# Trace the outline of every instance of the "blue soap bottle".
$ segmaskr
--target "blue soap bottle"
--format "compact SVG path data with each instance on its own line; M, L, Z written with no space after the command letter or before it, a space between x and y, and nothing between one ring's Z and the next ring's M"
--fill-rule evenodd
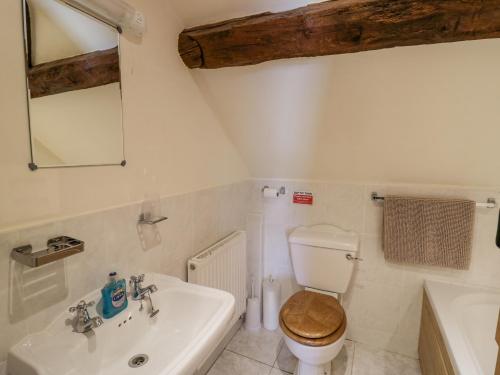
M109 274L109 281L104 287L101 291L102 295L103 307L103 316L105 319L109 319L113 317L122 311L127 308L128 304L126 290L126 283L125 279L118 279L116 271Z

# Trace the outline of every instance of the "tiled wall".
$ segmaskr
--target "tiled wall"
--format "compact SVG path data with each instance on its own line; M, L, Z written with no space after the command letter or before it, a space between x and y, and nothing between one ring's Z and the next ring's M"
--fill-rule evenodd
M259 280L261 263L260 242L264 243L263 259L265 276L271 273L280 279L282 287L282 301L286 300L298 287L295 283L289 254L287 236L296 226L328 223L359 232L362 238L360 255L365 259L357 268L350 291L344 298L350 324L348 333L352 339L411 356L416 357L423 280L428 277L499 287L500 251L495 245L498 210L481 209L477 211L472 262L470 271L457 271L428 267L405 266L386 263L381 249L382 207L370 201L370 193L375 190L381 195L390 193L458 197L465 197L481 201L492 196L500 202L500 192L435 186L401 186L318 183L314 182L253 180L255 181L219 187L162 199L162 212L170 219L154 227L143 227L139 231L136 223L141 207L137 204L73 218L45 225L0 234L0 302L0 368L0 374L8 348L29 333L40 331L52 320L53 316L92 290L103 286L108 271L115 270L124 275L146 272L160 272L186 279L186 260L197 252L237 229L247 228L249 236L248 258L250 270ZM86 252L38 269L30 270L11 261L9 255L13 247L29 243L40 249L47 239L61 234L73 236L86 242ZM275 200L263 200L260 189L265 185L287 187L288 195ZM291 204L291 193L295 190L313 192L315 201L312 207Z
M483 201L492 196L500 203L500 192L437 186L402 186L317 183L313 182L256 180L252 189L252 210L264 213L264 275L272 274L282 281L282 300L286 300L297 287L293 275L287 240L287 236L296 226L328 223L361 233L361 245L360 256L364 259L356 270L350 290L346 295L344 302L348 314L350 338L416 358L423 282L424 278L434 278L499 287L500 251L495 245L498 209L478 209L476 217L472 263L470 271L456 271L439 268L389 264L385 262L381 246L382 220L383 206L371 202L370 195L373 190L382 195L387 194L462 197ZM275 200L264 200L259 190L266 185L276 187L287 186L288 195ZM291 194L294 190L314 192L314 206L295 205L291 203Z
M245 228L249 201L250 185L247 181L237 184L213 188L191 193L161 199L162 213L170 218L154 227L141 226L138 231L137 220L142 206L137 204L73 218L37 227L26 228L14 232L0 233L0 314L0 373L9 348L27 334L41 330L60 312L92 290L102 287L110 271L117 271L124 276L147 272L160 272L186 279L186 260L204 248L236 230ZM43 247L47 239L62 234L71 236L85 241L85 252L37 269L29 269L10 260L10 251L14 247L30 243L37 249Z

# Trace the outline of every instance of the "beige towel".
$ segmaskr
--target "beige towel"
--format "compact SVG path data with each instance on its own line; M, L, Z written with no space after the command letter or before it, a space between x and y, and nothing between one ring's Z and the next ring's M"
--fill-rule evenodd
M470 264L475 210L475 202L467 200L449 199L415 198L388 196L384 202L384 255L386 260L398 263L433 265L464 270L468 269Z

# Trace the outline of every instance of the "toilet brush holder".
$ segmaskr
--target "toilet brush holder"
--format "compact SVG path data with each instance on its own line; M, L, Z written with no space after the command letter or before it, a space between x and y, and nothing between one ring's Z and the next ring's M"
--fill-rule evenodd
M245 324L245 329L253 331L259 330L261 327L261 313L260 302L259 297L247 298L247 308Z

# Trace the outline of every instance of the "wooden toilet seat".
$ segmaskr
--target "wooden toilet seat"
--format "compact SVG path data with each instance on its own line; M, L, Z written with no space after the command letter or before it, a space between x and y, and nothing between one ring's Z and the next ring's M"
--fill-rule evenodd
M335 297L309 291L300 291L292 296L285 304L280 311L280 325L284 333L293 340L304 345L317 347L331 344L338 340L345 332L347 321L344 310Z

